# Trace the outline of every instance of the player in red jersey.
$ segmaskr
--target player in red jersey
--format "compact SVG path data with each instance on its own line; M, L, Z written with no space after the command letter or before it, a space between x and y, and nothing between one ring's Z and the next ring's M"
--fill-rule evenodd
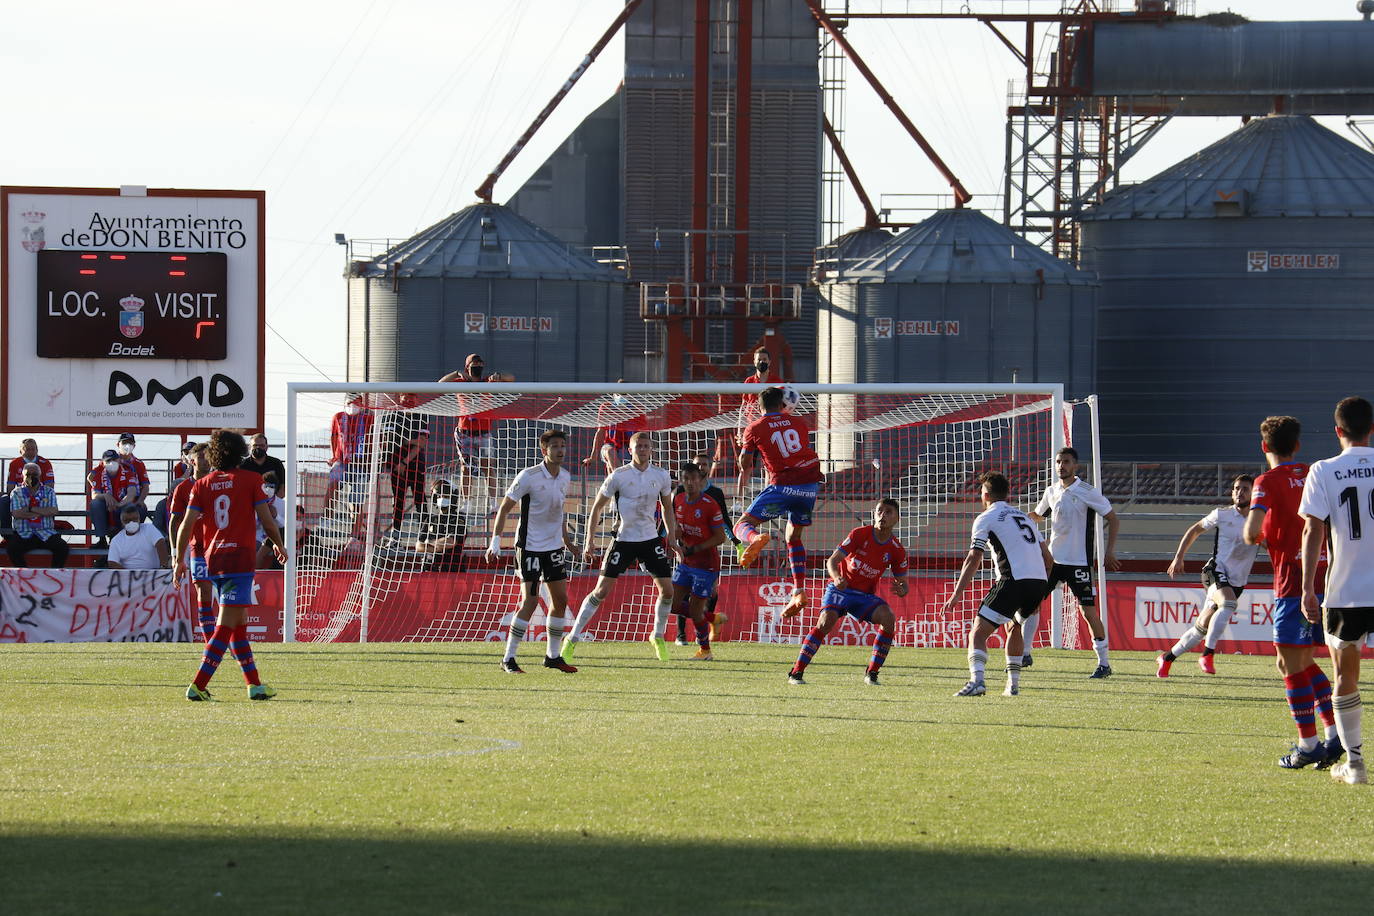
M178 532L173 586L179 588L187 573L187 552L195 532L204 547L206 569L219 606L218 622L206 646L200 670L186 692L187 700L209 700L208 684L226 651L230 649L241 666L251 700L266 700L274 696L276 691L260 682L246 628L246 606L251 606L259 521L278 558L284 565L287 555L278 526L270 512L268 495L262 489L262 476L239 467L249 451L243 435L222 429L211 435L207 455L212 471L193 483L184 520Z
M1273 639L1276 649L1278 670L1284 681L1288 704L1299 733L1298 744L1278 761L1281 767L1295 769L1314 764L1320 769L1331 767L1344 753L1336 727L1329 680L1314 658L1314 648L1325 641L1322 624L1308 622L1302 611L1302 540L1304 524L1298 511L1309 466L1293 460L1300 446L1301 424L1292 416L1270 416L1260 424L1261 446L1270 469L1256 479L1242 537L1249 544L1265 544L1274 569L1274 596ZM1325 726L1324 742L1317 738L1314 705ZM1317 583L1325 582L1324 561L1317 575Z
M724 621L723 615L707 612L707 603L713 593L720 574L719 546L726 541L724 516L718 501L705 493L706 480L699 466L693 462L686 462L678 470L682 490L673 496L673 509L678 525L679 536L677 546L678 560L672 577L673 605L677 609L685 602L696 632L699 649L693 657L698 660L711 660L710 630L712 624Z
M787 537L794 592L783 614L788 617L797 615L808 603L803 589L806 570L806 553L802 538L802 529L812 524L811 514L823 476L817 454L810 444L810 431L804 422L784 412L784 390L780 387L768 387L759 395L765 414L748 426L742 439L736 493L743 494L754 466L754 455L761 455L770 483L762 490L735 526L734 532L743 543L737 548L742 567L752 566L770 539L769 535L759 531L757 525L788 514Z
M184 522L193 483L211 470L207 456L208 444L204 442L188 443L190 448L183 457L188 463L187 475L175 487L169 500L168 515L168 531L169 541L175 549L180 529ZM203 553L198 537L193 529L189 557L190 578L196 595L198 623L203 638L208 642L214 632L216 620L212 589L205 567Z
M905 549L893 532L900 515L898 502L885 497L874 506L872 525L854 528L826 562L831 581L826 586L821 610L814 627L804 641L797 661L788 676L789 685L804 685L804 671L827 636L845 614L879 627L880 631L873 644L873 654L864 675L864 683L878 686L878 675L895 637L895 615L890 606L876 593L878 583L885 570L891 569L894 595L904 597L907 593L908 560Z

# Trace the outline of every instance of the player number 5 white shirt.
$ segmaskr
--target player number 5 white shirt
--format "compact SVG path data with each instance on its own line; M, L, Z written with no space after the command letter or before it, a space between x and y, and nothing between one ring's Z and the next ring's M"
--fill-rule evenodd
M1310 468L1299 507L1299 515L1328 522L1330 531L1330 559L1323 602L1325 606L1339 608L1374 607L1374 449L1366 447L1350 447L1337 456L1314 463Z
M613 499L620 517L616 535L618 540L629 542L647 541L659 537L659 521L654 513L661 497L672 500L672 482L668 471L650 463L642 472L632 464L626 464L615 469L605 480L597 493Z
M571 477L566 468L560 468L557 477L551 476L543 462L519 472L505 495L520 504L520 518L516 540L517 547L530 552L544 552L563 549L564 504Z
M985 551L991 547L1000 579L1047 579L1040 544L1044 541L1035 524L1022 512L1003 501L994 503L976 518L973 525L971 547Z

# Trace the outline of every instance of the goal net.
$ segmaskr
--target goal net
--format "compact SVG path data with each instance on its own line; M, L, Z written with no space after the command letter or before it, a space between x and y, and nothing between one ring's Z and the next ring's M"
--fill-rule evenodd
M595 449L607 430L652 432L655 463L673 472L699 454L713 464L712 475L735 519L765 484L760 467L739 492L736 436L757 414L758 385L605 385L530 383L373 385L346 387L321 384L291 384L288 414L289 537L296 542L286 577L285 638L307 641L503 641L522 592L511 560L518 507L501 533L505 555L493 563L484 556L497 508L514 475L541 460L538 438L547 428L567 431L566 467L573 476L564 511L574 544L583 543L590 508L609 466L629 460L615 445ZM971 521L980 510L977 477L993 469L1010 477L1013 503L1030 510L1051 479L1053 454L1064 442L1063 401L1059 386L794 386L802 400L794 412L810 426L826 478L805 536L811 608L818 607L826 580L824 561L852 528L870 523L876 501L894 497L902 509L896 534L910 555L909 594L900 600L880 586L899 619L898 645L925 647L963 646L969 622L994 575L986 562L954 615L940 613L968 547ZM773 541L755 566L742 570L728 541L723 547L718 609L729 618L717 639L797 643L813 624L813 610L791 620L780 617L792 588L781 522L773 522ZM643 640L649 636L657 590L651 578L637 570L623 575L583 636L589 640ZM569 619L595 584L597 571L575 556L569 570ZM869 645L873 636L867 626L845 618L829 641ZM544 592L526 639L542 639L550 604ZM602 548L609 545L616 519L612 508L592 536ZM1037 645L1078 628L1057 620L1041 627ZM677 621L670 617L667 638L677 636Z

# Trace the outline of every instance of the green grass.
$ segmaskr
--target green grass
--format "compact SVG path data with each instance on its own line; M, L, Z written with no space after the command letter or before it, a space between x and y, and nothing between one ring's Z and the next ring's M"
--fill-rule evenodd
M0 647L0 913L67 913L706 912L1185 912L1242 913L1365 908L1374 867L1374 794L1310 770L1290 773L1274 766L1294 733L1270 659L1224 656L1213 678L1182 661L1163 683L1144 654L1117 653L1110 681L1088 681L1092 653L1039 652L1018 697L952 698L966 677L962 651L895 649L877 690L859 683L866 651L826 646L800 689L784 682L795 648L725 643L712 663L654 661L643 644L583 645L571 677L536 667L541 646L526 646L527 675L502 675L495 644L259 647L259 666L281 695L270 703L250 703L231 659L210 687L220 702L194 705L181 698L198 656L190 645L46 645ZM1000 693L1003 675L993 669L988 688Z

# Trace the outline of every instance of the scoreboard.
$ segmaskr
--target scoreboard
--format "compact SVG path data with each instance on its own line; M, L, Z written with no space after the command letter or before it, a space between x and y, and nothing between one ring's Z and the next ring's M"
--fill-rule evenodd
M227 353L227 256L222 252L91 251L44 249L37 252L37 355L42 358L124 358L225 360Z
M182 433L219 428L262 429L265 421L265 192L225 189L161 189L128 184L117 188L0 187L0 432L81 433Z

